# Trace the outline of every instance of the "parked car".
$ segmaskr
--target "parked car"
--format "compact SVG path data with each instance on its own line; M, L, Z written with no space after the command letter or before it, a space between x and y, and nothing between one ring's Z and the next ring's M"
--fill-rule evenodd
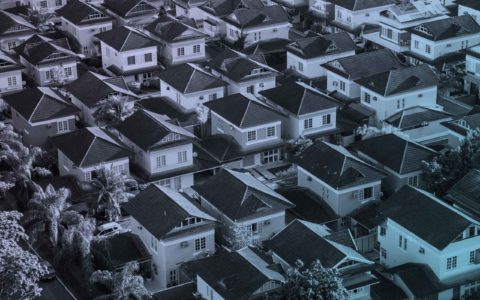
M115 222L109 222L111 223L106 223L101 225L97 227L97 231L96 236L101 237L106 237L118 234L119 233L128 232L129 230L124 228L119 224Z

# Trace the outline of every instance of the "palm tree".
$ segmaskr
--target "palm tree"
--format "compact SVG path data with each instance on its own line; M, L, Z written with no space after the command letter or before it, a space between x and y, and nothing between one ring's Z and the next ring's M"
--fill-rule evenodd
M103 126L105 125L110 126L115 125L123 121L128 117L133 114L134 110L134 106L133 102L129 101L127 97L117 96L113 96L104 101L97 110L93 114L95 121L98 126Z
M58 262L64 261L68 259L79 258L81 263L85 263L88 259L90 254L91 243L94 238L94 232L96 227L94 218L86 218L80 214L74 211L66 211L62 213L60 222L62 231L60 241L60 251L56 258Z

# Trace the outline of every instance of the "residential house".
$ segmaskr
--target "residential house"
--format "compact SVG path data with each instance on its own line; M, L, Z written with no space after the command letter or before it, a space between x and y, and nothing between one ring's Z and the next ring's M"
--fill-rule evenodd
M297 82L293 82L271 89L265 90L260 93L265 99L268 104L279 109L282 113L286 115L286 119L282 122L282 132L286 139L295 139L301 137L316 137L335 133L337 128L337 110L340 104L333 100L333 99L302 83Z
M28 89L13 95L4 96L4 101L11 107L12 123L15 130L21 134L24 144L35 146L44 146L49 138L57 135L76 130L76 120L78 113L78 109L70 103L56 90L44 87L39 87Z
M113 19L107 14L95 6L91 4L78 0L72 0L56 12L61 18L62 26L61 24L60 29L72 36L79 44L81 53L88 57L98 55L100 52L94 41L94 36L98 33L112 29Z
M411 34L407 29L417 26L427 21L433 21L448 18L447 14L449 13L448 9L437 2L415 1L411 2L406 2L390 7L386 10L380 12L379 20L380 30L364 34L365 39L396 52L409 52L411 43Z
M169 16L162 14L156 20L145 27L151 37L159 41L162 45L162 52L159 53L162 61L169 65L173 65L183 63L201 61L205 59L205 35L197 29Z
M69 82L76 80L78 76L77 67L77 54L70 50L70 46L66 38L54 40L36 34L18 46L14 48L15 52L19 55L21 64L25 67L25 71L28 76L34 79L37 85L42 86L54 86L63 85Z
M410 186L405 186L382 204L380 208L385 220L378 228L378 241L380 245L380 263L387 268L386 272L391 273L391 278L408 294L413 294L416 283L410 280L406 283L398 272L409 264L422 264L427 271L435 276L430 276L433 280L423 280L427 276L419 276L419 272L407 274L412 278L427 285L431 282L437 283L441 288L429 292L422 297L433 297L440 299L460 298L466 296L478 286L479 257L480 253L479 247L480 231L479 223L455 208L445 203L433 195ZM417 299L421 297L414 296L410 299Z
M67 0L25 0L21 2L27 5L32 9L42 14L51 14L55 13L55 11L63 6L67 3Z
M79 181L89 181L95 178L97 170L104 167L118 174L130 175L129 164L129 158L132 154L124 144L105 130L97 127L88 127L57 136L52 140L57 148L58 160L58 167L60 176L71 175L75 176Z
M193 195L208 212L212 216L222 223L221 229L218 230L218 238L223 244L231 246L235 241L236 237L235 228L242 228L251 234L252 238L255 242L260 242L270 238L280 231L285 227L285 217L286 209L293 207L292 203L248 173L223 168L212 177L200 184L193 186Z
M197 167L194 161L193 146L194 135L182 128L167 121L165 117L150 111L140 109L117 126L119 137L135 154L134 162L136 166L135 172L137 176L141 177L145 182L154 183L176 189L181 189L193 185L193 173Z
M18 61L2 50L0 50L0 95L4 95L16 92L23 89L23 85L22 74L23 67Z
M179 271L179 264L211 255L215 252L215 220L187 196L169 188L150 183L148 187L122 206L123 210L130 215L128 225L132 232L138 235L146 246L152 257L153 280L157 289L163 289L182 283Z
M348 98L352 99L359 98L361 94L361 87L354 81L364 78L402 67L404 67L395 55L389 50L384 49L380 50L374 51L351 56L339 58L329 62L321 66L327 71L327 92L337 92L338 97Z
M266 40L278 38L284 39L288 39L289 27L288 15L281 5L274 4L276 5L265 6L260 8L237 8L230 14L221 19L226 23L226 35L225 40L232 44L239 42L244 47L248 46L262 40Z
M210 101L204 104L210 109L210 127L212 135L221 134L232 136L239 145L242 150L247 151L250 155L246 156L243 161L243 167L278 162L283 160L283 148L284 142L282 138L282 116L276 111L260 102L255 100L251 100L240 94L236 94L223 98Z
M326 0L309 0L308 3L308 12L312 14L318 20L325 25L326 25L326 21L330 21L334 19L335 17L335 5L332 1Z
M157 54L157 42L140 32L132 28L121 26L105 32L100 33L94 36L100 41L100 45L102 58L102 68L111 75L116 76L122 76L127 83L134 81L142 83L147 81L159 72L156 72L162 67L158 65Z
M365 77L355 81L360 87L361 103L375 110L377 124L401 110L417 106L430 107L436 107L437 91L437 75L432 71L431 66L425 65L414 66L391 70Z
M368 24L377 24L380 17L380 12L381 12L395 5L396 1L392 0L339 0L334 2L334 18L331 22L335 29L335 31L347 31L353 36L359 36L362 31L364 26Z
M424 169L423 162L432 160L438 153L433 150L397 134L387 134L370 138L354 143L351 146L358 156L384 170L389 175L382 182L382 189L386 195L391 195L407 184L411 186L422 188L427 188L423 177Z
M34 25L33 25L23 18L14 14L4 11L0 11L0 49L8 52L12 52L14 48L29 38L35 33L36 29Z
M464 176L452 186L452 187L448 189L447 193L444 198L455 207L463 212L476 219L480 219L480 204L478 200L478 195L480 195L480 170L476 169L472 169Z
M208 73L197 66L192 64L183 64L171 67L160 73L160 91L161 95L169 98L178 104L187 111L192 111L199 105L203 104L209 101L224 97L227 83L220 79Z
M307 188L320 197L340 216L344 216L359 207L369 202L379 200L381 196L381 180L387 176L382 171L354 156L343 147L324 142L317 142L303 151L299 157L294 161L297 166L297 174L298 186Z
M450 120L445 121L440 124L449 129L451 133L460 141L464 139L468 135L469 131L474 130L480 128L480 112L471 112L466 115L460 116L455 117Z
M286 46L287 52L287 68L295 70L299 75L310 79L325 76L326 72L322 67L323 64L338 58L355 55L355 44L349 35L344 32L321 36L307 37L299 39L291 43Z
M480 4L478 1L472 0L457 0L455 1L458 6L458 11L457 15L460 16L468 14L469 15L473 17L475 21L480 22Z
M470 94L479 96L480 92L480 46L476 46L470 48L466 50L465 66L465 70L467 74L464 77L464 91Z
M199 19L193 16L192 11L200 12L198 8L198 7L202 5L207 1L205 0L173 0L173 3L175 7L175 17L187 17L192 18L196 20Z
M408 30L411 32L411 47L409 55L412 62L417 63L421 62L432 63L440 58L457 53L467 48L480 44L480 25L469 15L465 15L433 21L425 22Z
M104 104L107 99L114 97L124 97L127 99L134 99L138 97L130 91L125 81L122 77L108 77L89 71L81 75L78 79L64 87L67 95L70 98L71 102L81 110L80 116L84 123L93 126L96 124L94 113Z
M274 262L280 264L285 273L295 267L298 260L301 260L306 269L313 263L318 260L323 267L330 268L338 270L342 277L342 282L348 293L348 299L370 299L370 286L379 282L370 272L373 268L374 262L366 258L356 251L354 242L351 236L344 240L336 239L327 226L321 225L295 219L279 232L270 239L263 242L271 254Z
M148 24L154 20L158 13L158 9L146 0L107 0L102 4L107 10L108 14L115 18L117 27L124 26L130 26L136 28L140 28Z

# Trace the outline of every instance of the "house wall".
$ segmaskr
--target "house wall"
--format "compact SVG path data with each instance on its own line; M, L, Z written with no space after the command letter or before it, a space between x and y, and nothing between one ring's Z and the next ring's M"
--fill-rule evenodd
M0 49L11 53L13 52L12 48L18 46L33 35L33 30L29 29L27 30L23 30L16 33L15 34L11 33L7 35L1 36L0 37Z
M359 98L360 96L360 87L358 84L351 80L349 80L333 72L329 71L327 71L327 91L330 92L336 91L350 98ZM341 85L340 81L345 83L345 89L341 90Z
M12 70L14 71L2 72L0 74L0 95L9 93L17 91L23 89L22 82L22 70ZM10 87L8 83L8 78L11 78L11 80L12 85ZM16 78L13 80L12 78Z
M244 28L243 30L243 34L245 37L244 48L255 43L262 40L267 40L277 38L284 39L288 39L289 25L288 23L281 23L267 26L263 26ZM226 40L231 43L235 42L242 34L242 29L235 26L229 23L226 23Z
M469 47L475 46L480 44L480 33L474 34L465 35L458 37L437 41L432 41L412 33L411 40L411 46L410 51L416 55L424 58L430 61L445 55L456 52ZM427 45L430 46L430 53L427 52Z
M192 39L185 41L174 43L164 43L162 55L168 64L172 65L190 62L201 61L205 59L205 38L200 38L196 39ZM200 45L200 52L196 53L193 52L194 45ZM179 47L184 49L184 55L178 55L178 51Z
M76 80L78 78L77 65L76 59L69 61L63 62L59 64L57 63L37 65L38 66L33 66L34 72L34 77L37 84L42 86L47 85L51 85L57 83L51 79L47 79L46 75L46 71L55 70L56 68L63 69L64 75L63 79L65 84L66 83ZM64 73L66 68L71 68L72 75L68 76Z
M339 22L348 27L353 29L363 24L368 23L374 23L372 24L378 23L380 16L380 12L387 9L395 4L391 4L389 5L379 6L368 9L356 11L351 11L347 9L337 5L335 5L335 21Z
M287 68L292 69L304 76L311 79L317 77L326 76L326 71L321 65L327 62L340 58L355 55L355 50L342 52L331 55L326 55L318 57L307 59L302 58L287 50ZM303 72L299 66L301 63L303 67Z
M61 29L67 32L75 38L81 46L81 53L89 57L97 54L98 50L94 43L94 35L95 35L103 31L107 31L112 29L112 20L99 21L99 22L93 24L83 25L78 26L74 24L62 17L62 22Z
M173 101L181 105L185 110L189 111L193 111L198 105L209 101L209 99L215 95L215 99L219 99L225 97L225 88L223 87L205 90L194 93L184 94L180 92L171 86L166 83L165 81L161 80L160 83L160 92L161 96L165 96L169 98Z
M275 74L270 77L265 77L248 80L240 82L234 81L220 73L215 70L212 70L212 74L220 78L228 83L227 91L227 95L237 94L240 93L247 96L252 95L246 91L248 87L253 86L253 91L253 95L260 96L259 93L260 91L270 89L276 87L276 78Z
M67 2L66 0L29 0L25 2L27 2L33 10L36 10L42 13L53 13L56 11L55 10L59 9L64 6Z
M112 47L102 41L101 40L101 45L102 65L104 70L108 72L107 68L112 65L114 65L124 72L129 71L137 70L150 67L153 67L157 65L157 47L155 46L132 50L119 52ZM135 64L128 65L128 57L133 57L131 56L135 57ZM145 54L151 54L152 59L149 63L145 59Z
M197 290L200 294L203 299L216 300L226 300L218 294L215 290L211 288L211 286L206 283L201 277L197 275L196 279L197 283Z
M96 126L95 122L95 118L93 117L93 113L95 112L98 107L90 108L73 95L70 95L71 103L80 109L80 116L84 123L85 123L89 126Z

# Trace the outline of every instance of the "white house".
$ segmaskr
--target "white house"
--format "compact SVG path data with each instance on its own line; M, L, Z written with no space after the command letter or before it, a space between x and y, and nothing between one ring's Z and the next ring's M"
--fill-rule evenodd
M117 27L124 26L129 26L137 28L141 28L146 25L155 20L158 13L158 9L146 0L107 0L103 2L103 7L107 8L107 13L115 18Z
M8 54L2 50L0 50L0 95L3 95L15 92L20 90L23 88L22 75L23 66L17 61Z
M308 37L296 40L286 46L287 54L287 68L290 69L295 70L299 75L310 79L325 76L326 72L322 67L323 64L338 58L355 55L355 44L349 35L344 32L320 36Z
M5 11L0 11L0 49L9 52L13 51L13 47L14 48L29 38L34 34L36 30L35 26L28 22L28 21L21 17Z
M128 227L139 236L152 256L153 284L158 289L163 289L183 283L180 274L179 264L212 255L215 251L215 219L205 212L184 195L172 189L154 184L150 184L146 189L142 191L122 207L130 216Z
M455 1L458 6L458 16L467 15L465 14L471 15L478 24L480 21L480 4L478 1L472 0L457 0Z

